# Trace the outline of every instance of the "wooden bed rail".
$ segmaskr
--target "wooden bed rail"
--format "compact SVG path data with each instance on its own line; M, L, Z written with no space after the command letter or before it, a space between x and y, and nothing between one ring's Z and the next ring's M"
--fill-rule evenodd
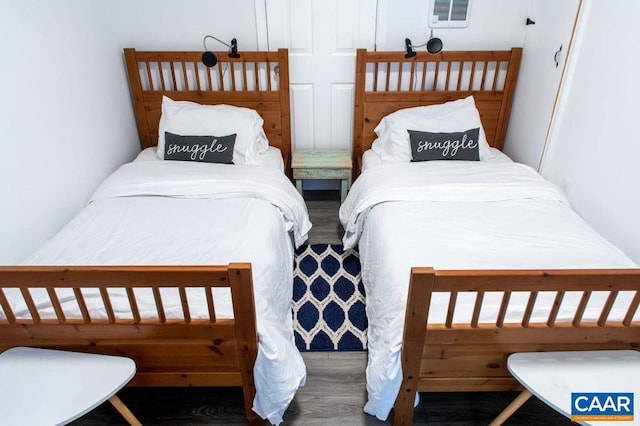
M520 388L506 368L507 356L517 352L624 349L640 349L640 322L635 320L640 302L640 269L560 270L480 270L436 271L431 268L412 268L406 311L402 355L403 381L394 408L393 425L411 425L415 394L419 391L483 391L516 390ZM445 322L437 324L427 323L433 294L442 292L450 294ZM454 320L456 300L464 292L475 292L476 302L469 321L461 323ZM527 304L520 322L507 322L505 318L513 292L529 292ZM479 321L483 300L487 292L501 292L501 303L494 322ZM538 322L531 320L535 304L540 292L556 292L553 304L545 321ZM608 291L608 295L595 321L584 321L583 316L590 299L595 291ZM581 296L571 320L559 320L557 316L567 292L580 292ZM622 291L635 292L622 319L614 321L609 318L616 300Z
M247 419L251 423L261 423L261 419L251 410L255 393L253 370L258 350L258 344L251 267L249 263L233 263L225 266L34 266L0 267L0 352L15 346L26 346L126 356L136 361L137 373L130 385L137 386L242 386ZM221 319L216 316L213 288L229 287L233 306L233 319ZM207 314L202 319L202 307L197 318L192 313L193 305L187 292L194 289L205 294ZM167 312L162 291L177 291L181 306L181 314ZM151 292L155 312L143 312L140 308L140 291ZM42 300L37 304L31 292L46 290L49 312L44 316ZM97 298L95 288L104 309L100 316L88 306L87 297ZM65 310L71 301L75 303L80 313L71 317ZM118 297L120 307L125 299L129 312L118 311L113 307ZM25 305L29 314L16 314L14 307L18 304ZM64 300L58 294L65 291ZM91 288L94 294L86 297Z

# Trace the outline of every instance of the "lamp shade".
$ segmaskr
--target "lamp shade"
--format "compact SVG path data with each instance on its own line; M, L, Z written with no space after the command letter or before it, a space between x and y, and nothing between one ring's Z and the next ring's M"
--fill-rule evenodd
M218 60L217 56L213 52L209 51L207 51L202 54L202 58L201 59L203 63L206 67L213 67L217 64Z

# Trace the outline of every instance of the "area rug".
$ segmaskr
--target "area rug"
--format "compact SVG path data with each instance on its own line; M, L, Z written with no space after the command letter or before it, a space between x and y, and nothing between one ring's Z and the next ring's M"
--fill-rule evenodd
M365 309L364 291L360 276L360 264L357 252L352 250L344 251L342 245L334 244L314 244L301 246L296 252L294 270L293 311L294 330L297 348L302 351L359 351L366 350L366 341L367 323Z

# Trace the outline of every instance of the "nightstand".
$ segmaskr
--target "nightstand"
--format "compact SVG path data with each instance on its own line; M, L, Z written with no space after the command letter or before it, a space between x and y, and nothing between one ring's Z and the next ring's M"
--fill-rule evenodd
M341 181L341 188L340 193L341 203L345 200L347 192L351 185L352 165L351 154L349 150L326 149L320 149L316 150L297 150L293 151L292 161L293 177L296 183L296 189L303 195L302 184L302 179L336 179Z

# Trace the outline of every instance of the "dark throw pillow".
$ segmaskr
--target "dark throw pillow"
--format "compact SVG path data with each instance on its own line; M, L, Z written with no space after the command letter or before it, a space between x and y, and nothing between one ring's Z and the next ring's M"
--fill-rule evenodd
M164 156L165 160L193 161L214 163L233 164L233 156L236 134L224 136L187 136L177 135L169 132L165 132L165 151Z
M436 160L456 160L479 161L479 127L462 132L444 133L436 133L420 131L408 130L411 145L412 157L412 162Z

